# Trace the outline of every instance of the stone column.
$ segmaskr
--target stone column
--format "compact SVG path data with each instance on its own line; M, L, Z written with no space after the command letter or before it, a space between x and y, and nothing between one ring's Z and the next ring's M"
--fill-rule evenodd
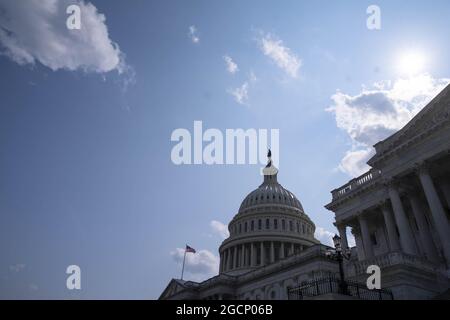
M337 225L337 228L341 238L342 248L343 249L347 249L349 247L348 244L347 236L346 231L346 225L342 224L338 224L340 225Z
M260 251L261 249L260 256L261 254L261 259L260 263L262 267L263 266L265 262L265 257L264 242L262 241L260 245Z
M419 177L426 196L427 201L431 210L432 215L434 222L435 227L439 236L447 263L450 264L450 229L448 220L445 212L434 185L431 177L426 167L419 168Z
M275 256L274 243L272 240L270 243L270 261L272 264L275 260Z
M242 249L241 256L241 261L240 265L241 267L245 267L246 263L245 262L245 256L246 258L245 251L245 244L242 244L241 249L242 247L241 251Z
M255 252L254 247L254 243L252 243L254 242L250 243L250 267L253 267L255 264L254 254Z
M447 179L450 179L446 177L445 180L442 181L441 186L442 191L444 195L445 199L447 203L447 207L450 208L450 181Z
M223 271L224 259L224 255L223 251L220 255L220 260L219 273L222 273Z
M399 230L401 247L404 252L408 254L416 254L416 250L412 233L410 225L405 213L397 187L391 184L388 189L390 198L394 212L395 220L397 224Z
M295 251L294 247L294 243L291 243L291 255L294 255Z
M368 227L367 218L362 216L359 216L359 220L361 232L365 255L365 259L370 259L374 256L371 242L369 229Z
M235 270L238 266L237 261L237 253L238 249L237 251L238 247L236 246L234 246L233 251L234 251L234 255L233 260L234 268Z
M351 231L355 239L355 242L357 251L358 261L361 261L365 259L365 257L364 246L362 242L361 235L360 227L358 226L353 226Z
M227 267L227 250L224 250L223 252L224 260L222 268L222 271L226 271Z
M225 249L223 252L223 258L222 271L223 273L226 269L227 265L227 252Z
M223 256L222 271L223 273L226 269L227 263L226 258L227 260L226 253L227 253L225 249L222 254Z
M232 268L232 261L231 252L231 248L228 248L227 251L227 271L231 270Z
M408 197L411 204L412 209L419 231L420 240L423 245L427 258L434 262L438 262L439 260L438 254L435 246L433 242L431 234L425 217L423 208L416 194L410 194Z
M385 224L388 236L390 251L396 251L400 250L400 246L395 223L392 213L391 209L387 203L385 203L381 205L381 209L383 214Z
M280 259L284 259L285 255L284 249L285 250L284 246L284 242L281 242L280 249Z

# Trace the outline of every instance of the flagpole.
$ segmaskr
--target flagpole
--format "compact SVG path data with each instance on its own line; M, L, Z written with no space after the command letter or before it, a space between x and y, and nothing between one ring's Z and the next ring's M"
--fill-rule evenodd
M185 249L183 261L182 271L181 276L181 280L183 280L184 270L185 264L186 250L186 246Z

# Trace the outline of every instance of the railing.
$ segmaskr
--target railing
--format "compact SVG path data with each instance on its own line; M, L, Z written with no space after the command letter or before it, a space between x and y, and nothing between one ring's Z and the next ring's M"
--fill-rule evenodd
M355 261L348 264L352 265L348 269L348 274L351 276L355 276L365 274L368 266L371 265L377 265L381 268L390 267L397 265L403 265L413 267L418 267L424 270L432 272L436 272L436 266L430 262L422 258L412 255L407 254L400 252L390 252L380 256L365 260L361 261Z
M345 281L345 285L342 285L340 280L336 278L330 277L311 281L299 287L293 288L288 288L288 300L302 300L306 297L315 297L327 294L339 294L347 296L351 296L363 300L393 300L393 295L391 291L386 289L369 289L363 284L352 281Z
M362 186L367 184L371 182L380 176L381 176L381 171L379 170L371 169L371 170L358 177L351 180L348 183L341 187L332 191L332 197L333 201L356 190Z

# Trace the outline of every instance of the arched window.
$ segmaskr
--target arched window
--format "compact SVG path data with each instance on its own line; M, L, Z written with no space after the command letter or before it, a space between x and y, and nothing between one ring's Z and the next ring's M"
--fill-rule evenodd
M244 232L247 232L247 222L245 222L244 227Z
M262 228L262 221L260 218L258 221L258 229L261 230Z
M254 231L254 222L252 219L251 224L251 231Z
M269 229L270 227L270 220L268 219L266 219L266 229Z
M278 227L278 220L276 219L274 219L274 229L277 229Z
M293 230L293 222L291 221L289 221L289 228L292 233Z
M285 230L286 230L286 223L284 219L282 221L282 229Z
M243 225L239 224L239 233L243 232L242 231L242 226Z

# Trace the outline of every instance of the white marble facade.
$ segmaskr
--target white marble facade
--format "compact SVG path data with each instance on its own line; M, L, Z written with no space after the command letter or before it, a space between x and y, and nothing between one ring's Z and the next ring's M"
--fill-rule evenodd
M384 286L392 289L397 298L430 298L449 289L450 261L450 98L450 87L447 87L403 128L393 135L375 145L376 154L367 162L373 168L363 175L332 191L332 202L325 207L334 212L337 230L345 240L348 227L355 236L357 259L347 264L347 273L357 279L361 279L365 274L364 266L370 264L380 264L385 279Z

